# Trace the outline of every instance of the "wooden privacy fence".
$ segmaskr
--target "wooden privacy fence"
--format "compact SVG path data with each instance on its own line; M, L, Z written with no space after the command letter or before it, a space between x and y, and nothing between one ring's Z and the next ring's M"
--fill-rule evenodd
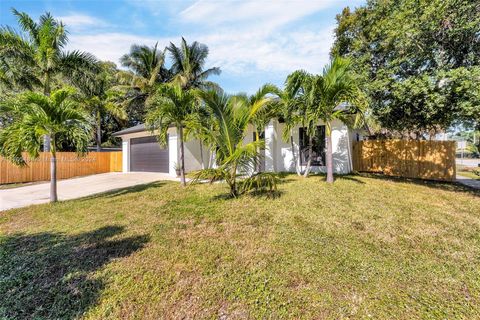
M122 152L91 152L83 157L78 157L76 153L72 152L57 152L57 178L60 179L110 172L117 172L122 170ZM39 158L35 159L30 159L25 155L27 159L27 166L21 167L15 165L5 159L0 157L0 184L41 181L45 181L50 179L50 154L42 152Z
M452 181L456 180L455 154L456 146L454 141L428 141L406 140L371 140L369 141L361 141L353 143L353 170L361 172L366 172L381 173L391 176L426 179L431 180Z

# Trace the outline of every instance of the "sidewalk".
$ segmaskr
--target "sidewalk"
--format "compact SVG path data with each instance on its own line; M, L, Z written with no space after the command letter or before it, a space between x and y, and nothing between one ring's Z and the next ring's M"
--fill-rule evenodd
M458 175L456 176L457 182L458 182L464 185L468 186L472 188L479 189L480 191L480 180L476 179L473 179L466 177Z

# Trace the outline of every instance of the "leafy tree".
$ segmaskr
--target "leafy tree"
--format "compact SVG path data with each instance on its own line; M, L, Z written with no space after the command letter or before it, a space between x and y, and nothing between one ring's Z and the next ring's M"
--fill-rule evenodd
M369 0L366 5L356 8L353 12L347 7L337 18L336 39L331 54L351 57L354 68L363 79L363 85L369 99L374 115L385 128L395 131L402 131L403 135L422 137L424 133L444 130L458 119L466 119L473 109L479 111L479 104L466 95L458 95L454 87L469 81L468 87L474 84L480 61L480 24L479 5L476 1L446 0L418 1L414 0L389 0L383 1ZM452 86L444 86L445 82L449 82ZM458 78L462 72L462 79Z
M36 23L31 17L25 13L12 9L22 32L20 33L9 27L0 27L0 57L0 76L4 83L23 87L27 89L40 88L46 96L50 94L55 78L62 77L67 80L77 79L93 71L97 71L96 59L91 54L79 51L73 51L69 52L64 50L68 42L67 32L63 23L57 20L49 13L42 14ZM44 149L48 150L49 142L46 138Z
M0 155L19 165L27 165L21 153L26 151L31 158L38 158L41 150L43 136L48 136L51 140L50 153L51 157L50 172L51 176L50 183L50 202L57 202L57 182L56 171L57 161L56 156L57 144L66 139L74 146L79 154L86 152L91 132L88 116L79 105L70 98L73 93L72 89L61 89L52 92L49 97L35 92L26 92L13 99L3 103L0 107L1 112L9 112L13 119L12 123L0 131Z
M219 75L221 71L219 67L213 67L205 70L205 65L209 50L207 46L196 41L189 45L182 36L181 45L178 47L172 43L166 48L169 52L172 63L171 71L174 75L173 80L185 89L212 87L216 87L216 84L207 80L208 77L212 75Z
M150 108L146 118L146 126L153 132L158 132L158 141L165 146L168 142L168 128L172 125L176 127L177 132L180 143L180 174L182 186L186 186L185 174L184 151L184 142L185 138L184 131L185 126L195 109L196 96L192 90L184 90L179 85L173 84L167 84L159 87L148 101Z
M116 67L114 63L108 62L102 62L100 65L100 72L93 75L93 80L83 81L76 82L81 91L83 104L87 110L92 116L95 122L96 134L95 136L97 151L101 151L102 139L102 120L106 114L109 114L121 121L126 120L127 116L122 104L112 102L109 96L109 90L115 83L115 79Z
M275 174L267 173L262 173L252 174L259 160L259 149L265 146L262 139L249 143L243 143L249 127L256 114L260 111L264 104L259 103L251 104L244 99L240 99L230 96L219 90L209 90L207 91L201 91L197 94L202 100L215 122L214 130L210 131L212 145L211 147L215 152L217 168L202 170L194 174L194 182L205 179L212 181L223 180L229 185L231 196L235 197L244 192L254 189L258 190L264 188L274 190L278 179ZM241 182L237 181L238 175L243 176Z

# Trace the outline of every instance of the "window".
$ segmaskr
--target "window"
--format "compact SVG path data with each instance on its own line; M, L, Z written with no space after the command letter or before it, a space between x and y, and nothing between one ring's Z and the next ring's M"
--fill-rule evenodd
M312 157L311 166L325 166L325 126L317 126L313 140ZM306 128L299 128L299 134L300 156L300 165L306 165L308 158L308 144L309 138L306 133L307 132Z

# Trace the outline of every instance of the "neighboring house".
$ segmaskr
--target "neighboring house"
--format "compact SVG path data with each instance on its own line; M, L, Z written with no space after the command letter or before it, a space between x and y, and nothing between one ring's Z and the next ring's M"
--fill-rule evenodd
M141 124L115 133L114 136L122 137L123 165L123 172L142 171L163 172L175 176L175 166L178 161L179 154L178 150L180 145L177 138L176 129L172 126L168 131L168 146L160 146L156 140L156 137ZM266 148L263 152L264 156L259 169L271 172L296 172L290 142L282 141L282 131L285 124L273 119L265 128L264 136ZM349 129L346 125L339 121L333 121L332 130L334 172L339 173L348 173L352 171L352 143L357 140L359 135L357 131ZM206 146L201 147L198 140L190 140L185 143L185 167L187 172L202 169L202 153L205 166L213 161L213 157ZM316 136L314 140L314 156L312 162L312 172L325 172L325 126L319 123ZM307 141L304 129L299 126L293 131L295 154L300 165L303 169L306 165L307 147ZM254 140L255 136L253 126L245 138L247 143Z

